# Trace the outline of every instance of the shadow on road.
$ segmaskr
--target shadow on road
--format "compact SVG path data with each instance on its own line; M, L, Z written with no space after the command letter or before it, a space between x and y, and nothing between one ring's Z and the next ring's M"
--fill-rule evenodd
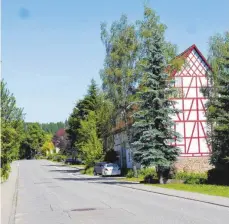
M121 181L115 178L118 178L116 177L92 177L87 178L82 177L78 178L79 177L75 178L71 178L65 177L67 178L54 178L61 181L73 181L80 182L87 181L88 183L105 184L113 185L128 184L138 184L140 183L136 183L125 181Z
M41 166L54 167L68 167L64 164L55 164L57 165L53 164L48 164L50 165L41 165Z
M67 173L78 173L82 170L84 169L80 169L76 168L78 169L72 169L66 170L68 169L64 170L49 170L49 172L54 172Z

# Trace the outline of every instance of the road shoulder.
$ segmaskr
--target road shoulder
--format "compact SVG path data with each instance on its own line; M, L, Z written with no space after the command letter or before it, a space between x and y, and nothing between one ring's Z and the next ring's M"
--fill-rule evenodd
M130 184L120 184L120 186L129 188L143 191L148 192L174 197L190 200L216 205L220 206L227 207L229 208L229 199L224 197L207 195L198 193L194 193L185 191L175 190L157 187L146 185L141 184L134 182L130 182Z
M19 165L18 161L14 161L11 165L11 172L8 180L2 183L1 184L1 223L7 224L9 223L11 224L12 218L14 211L15 195L17 186L16 188L16 186L18 177Z

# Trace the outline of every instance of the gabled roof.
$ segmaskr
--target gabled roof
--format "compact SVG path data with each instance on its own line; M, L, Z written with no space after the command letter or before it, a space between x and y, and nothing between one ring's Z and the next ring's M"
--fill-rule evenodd
M183 52L176 57L177 58L182 57L187 58L192 51L194 50L198 53L201 58L206 64L209 68L210 70L211 68L211 67L207 60L206 59L194 43L192 46L191 46Z
M184 58L183 59L185 60L194 49L201 58L210 70L212 71L212 69L210 65L206 59L194 43L193 45L188 48L183 52L175 57L174 59ZM170 71L171 72L170 74L172 78L177 72L177 70L175 69ZM169 67L165 70L169 71L170 68L170 66L167 66Z

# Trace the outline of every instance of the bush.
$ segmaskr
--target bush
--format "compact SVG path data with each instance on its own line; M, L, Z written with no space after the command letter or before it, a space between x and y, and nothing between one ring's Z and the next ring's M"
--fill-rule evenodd
M62 162L65 161L66 157L65 155L57 154L50 154L46 157L49 161L50 160L58 162Z
M43 155L37 155L39 154L35 155L35 159L45 159L47 157Z
M225 185L229 185L229 170L225 169L214 168L214 169L209 170L208 173L208 183L210 184Z
M177 172L175 175L175 179L179 180L183 180L185 184L202 184L207 183L207 173L195 173L181 172Z
M9 163L5 164L1 167L0 173L1 171L1 181L4 181L8 179L11 169L11 167Z
M140 169L138 171L138 176L140 179L144 179L144 181L149 183L150 182L151 182L156 179L157 179L157 174L155 168L149 167L150 168L146 168ZM127 169L125 176L128 178L132 178L134 177L134 173L132 169Z
M81 174L93 175L94 173L94 167L86 167L85 169L81 171Z
M49 154L47 157L48 160L53 160L54 154Z
M127 172L125 176L128 178L133 178L134 177L134 173L132 169L128 169L130 170L127 170Z
M61 162L65 161L66 157L65 155L57 154L56 153L53 157L53 161Z
M147 167L149 168L144 168L139 170L138 175L144 177L151 175L153 178L157 178L157 174L155 168L151 167Z

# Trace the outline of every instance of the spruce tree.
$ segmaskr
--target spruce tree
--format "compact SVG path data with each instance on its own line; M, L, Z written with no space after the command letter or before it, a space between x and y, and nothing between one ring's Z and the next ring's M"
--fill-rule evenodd
M137 112L134 113L133 136L132 144L134 148L134 160L142 165L146 167L153 165L157 167L158 174L160 179L160 183L164 182L165 167L169 167L176 159L179 154L179 149L171 144L178 135L173 128L174 124L171 117L176 111L172 105L174 102L168 99L173 90L169 88L168 77L165 73L166 64L165 60L164 51L165 44L164 37L165 26L159 23L159 19L151 9L145 6L144 19L140 24L140 36L142 44L141 69L143 76L138 93L139 97L139 101L137 103Z

